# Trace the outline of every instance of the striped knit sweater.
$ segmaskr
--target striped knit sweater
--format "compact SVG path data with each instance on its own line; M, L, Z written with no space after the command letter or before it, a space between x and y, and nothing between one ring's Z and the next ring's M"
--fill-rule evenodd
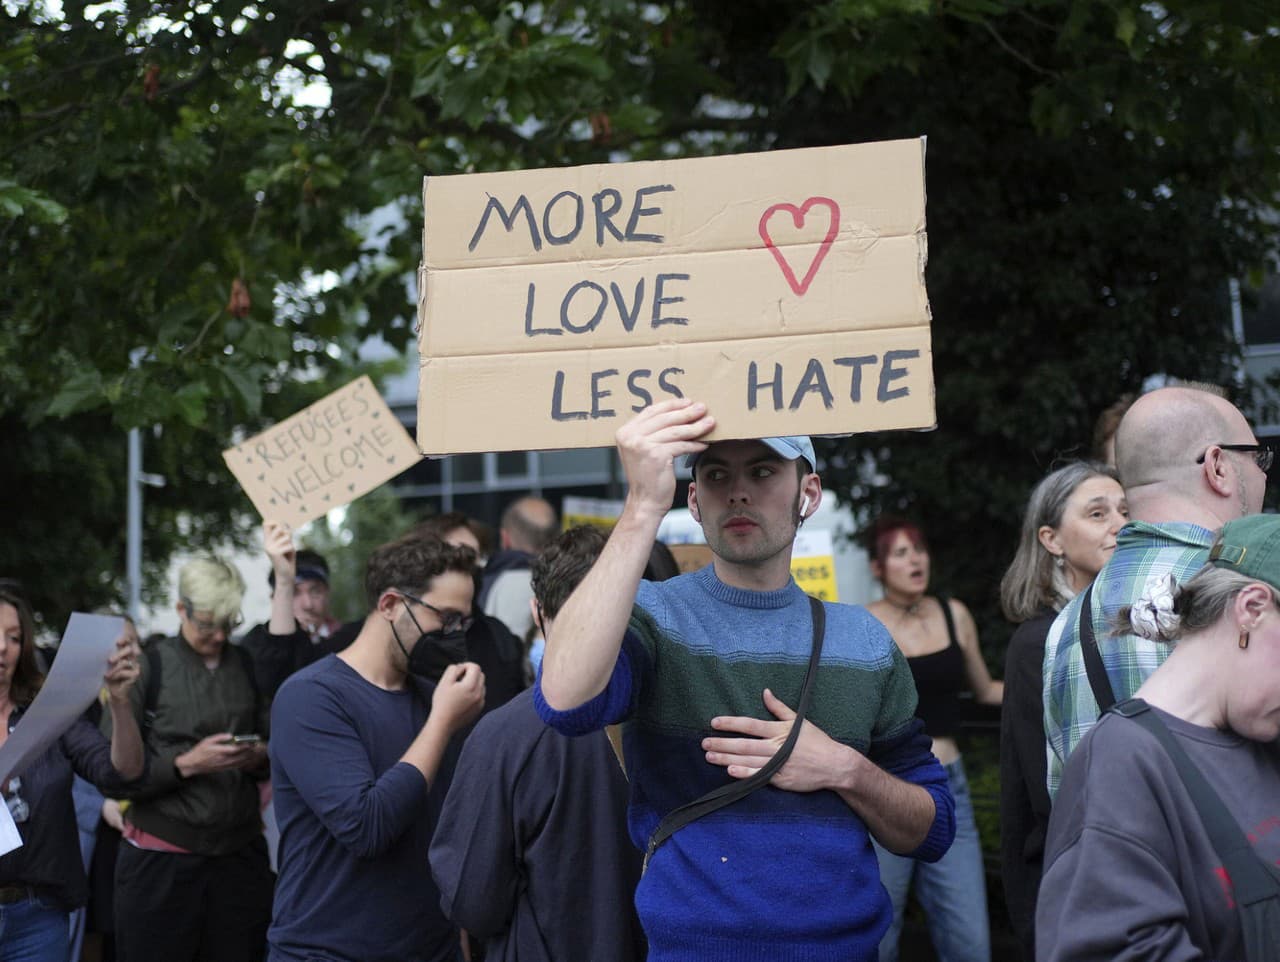
M835 792L793 793L769 786L678 831L654 856L637 892L637 907L650 943L649 962L846 962L872 958L892 915L865 824ZM707 763L700 745L715 715L770 717L761 700L765 686L791 707L797 704L811 649L812 625L807 598L794 582L779 591L755 592L724 586L711 567L661 583L642 582L630 627L606 690L578 708L559 713L546 704L539 686L534 699L542 720L565 734L581 734L625 719L624 742L631 788L628 829L641 849L666 812L730 780L722 768ZM885 628L862 608L828 603L823 655L808 718L831 737L865 754L891 774L925 788L935 800L936 819L915 857L932 861L944 854L954 836L954 807L945 776L914 713L916 697L909 669Z

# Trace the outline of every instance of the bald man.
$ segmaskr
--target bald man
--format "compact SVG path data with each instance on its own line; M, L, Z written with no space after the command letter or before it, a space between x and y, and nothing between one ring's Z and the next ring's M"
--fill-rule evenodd
M1082 607L1088 599L1092 627L1105 677L1115 701L1127 700L1169 654L1170 646L1127 634L1112 636L1110 626L1117 611L1141 598L1149 581L1172 574L1180 584L1205 563L1217 529L1226 521L1261 511L1272 452L1260 445L1243 414L1226 399L1193 387L1163 388L1140 397L1125 414L1116 434L1116 460L1132 519L1117 535L1115 552L1093 582L1091 598L1080 594L1058 615L1047 638L1044 667L1044 694L1049 794L1055 796L1065 760L1108 705L1099 706L1098 680L1089 678L1080 628Z
M531 566L534 559L548 546L558 533L559 523L555 508L542 498L527 496L516 500L505 509L501 518L499 534L502 548L491 557L484 570L477 602L486 614L501 620L513 634L525 641L530 637L533 626L530 604L533 594L531 583Z

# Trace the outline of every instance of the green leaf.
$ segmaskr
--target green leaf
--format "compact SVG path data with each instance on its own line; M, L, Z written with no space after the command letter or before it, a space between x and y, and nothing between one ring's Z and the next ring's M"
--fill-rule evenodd
M228 365L222 368L222 374L234 393L238 397L245 412L251 417L256 417L260 412L262 400L262 382L264 371L260 365L250 365L246 367Z
M210 393L208 385L200 381L188 383L178 390L174 396L177 413L187 424L193 427L198 427L205 423L207 416L206 403Z
M69 377L61 389L48 404L46 412L50 417L63 418L79 412L90 410L103 402L103 382L101 374L96 368L86 367L78 370Z
M66 208L42 193L23 187L11 180L0 179L0 211L15 218L25 215L40 223L61 224L67 219L68 213Z
M831 48L823 43L816 43L811 47L808 68L808 75L819 90L824 90L830 76L834 58Z
M1128 48L1132 49L1137 26L1135 11L1129 7L1123 7L1117 11L1117 21L1114 35Z

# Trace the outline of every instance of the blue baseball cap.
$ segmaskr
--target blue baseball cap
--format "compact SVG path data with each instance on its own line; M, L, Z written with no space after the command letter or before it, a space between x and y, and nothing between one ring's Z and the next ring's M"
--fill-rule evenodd
M811 472L816 469L816 459L812 442L809 436L784 436L757 439L768 447L785 460L791 461L801 458L805 458ZM685 456L685 465L692 473L699 457L704 452ZM712 447L719 442L712 442Z

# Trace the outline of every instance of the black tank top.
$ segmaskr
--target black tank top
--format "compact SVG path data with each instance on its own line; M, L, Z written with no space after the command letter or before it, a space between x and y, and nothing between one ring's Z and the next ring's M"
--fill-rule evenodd
M948 646L937 652L906 658L914 679L918 695L917 715L923 722L927 733L933 738L954 736L958 731L961 712L959 693L968 688L968 683L963 654L957 642L954 621L947 596L938 598L945 620L949 642Z

